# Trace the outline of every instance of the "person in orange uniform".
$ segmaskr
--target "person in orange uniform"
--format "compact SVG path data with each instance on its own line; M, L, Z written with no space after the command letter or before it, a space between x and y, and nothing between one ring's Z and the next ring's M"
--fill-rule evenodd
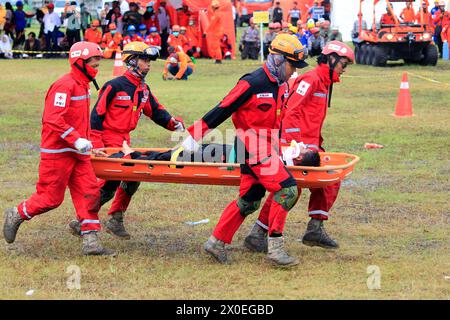
M179 25L173 25L172 30L172 34L170 34L166 44L169 46L173 46L177 52L182 52L184 51L183 47L187 41L185 37L179 33L181 29Z
M207 40L207 44L208 52L210 58L215 60L215 63L221 63L222 59L221 40L224 34L223 29L222 22L218 12L220 6L218 0L213 0L211 4L211 8L212 12L208 12L208 15L210 15L209 24L208 28L206 29L205 34Z
M386 13L382 15L380 22L381 25L391 25L395 24L395 19L393 15L391 13L388 7L386 9Z
M91 28L87 29L84 36L84 41L95 43L100 45L102 42L102 32L100 28L100 24L99 20L93 20L91 26Z
M188 80L188 76L192 75L194 68L194 64L191 59L186 53L182 52L176 52L174 47L170 46L168 49L169 56L166 61L164 66L163 77L164 80Z
M109 31L109 32L105 33L102 40L102 47L104 50L104 58L109 59L113 57L113 53L120 51L120 45L123 39L122 35L118 32L117 31L116 24L114 23L110 23L108 27Z
M416 15L416 20L418 24L426 25L425 26L425 28L430 31L434 31L434 27L433 20L431 12L430 13L428 9L428 5L427 1L423 1L421 7Z
M404 23L414 23L415 19L415 13L413 8L411 2L406 2L406 6L402 11L400 15L400 17Z
M450 43L450 22L443 27L441 34L441 38L443 42L445 42Z

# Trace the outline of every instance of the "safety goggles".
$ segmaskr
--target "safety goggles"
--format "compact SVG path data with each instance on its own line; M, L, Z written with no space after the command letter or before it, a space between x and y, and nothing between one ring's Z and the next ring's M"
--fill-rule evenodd
M136 55L139 58L145 59L149 59L152 61L156 61L159 56L159 52L158 48L154 47L149 47L141 51L127 50L123 51L123 55L124 54Z

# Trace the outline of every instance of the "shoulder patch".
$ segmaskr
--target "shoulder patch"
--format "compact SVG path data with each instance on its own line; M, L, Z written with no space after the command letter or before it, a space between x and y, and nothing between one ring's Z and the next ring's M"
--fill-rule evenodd
M299 95L305 96L308 90L311 85L311 84L303 80L302 80L298 86L296 93L301 94Z
M62 93L56 92L55 95L54 102L54 106L61 107L65 107L66 105L67 94L66 93Z

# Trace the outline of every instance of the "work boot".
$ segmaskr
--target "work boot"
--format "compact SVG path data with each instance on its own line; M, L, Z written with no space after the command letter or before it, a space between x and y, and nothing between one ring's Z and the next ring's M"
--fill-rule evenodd
M4 222L3 231L4 237L7 243L12 243L15 241L16 235L20 225L21 225L24 220L20 215L18 212L17 207L12 207L14 208L9 208L4 211Z
M225 243L222 241L218 239L213 236L212 235L204 245L204 250L209 254L214 257L217 261L223 264L228 264L229 262L225 248Z
M83 240L83 244L82 251L84 255L116 255L116 254L113 250L105 248L100 244L98 237L97 232L93 231L95 232L90 232L82 235Z
M106 231L107 232L120 238L128 240L131 236L130 235L125 229L123 222L123 213L122 211L118 211L111 214L111 218L105 223Z
M83 236L81 234L81 223L77 220L72 220L68 225L70 233L75 236L79 237Z
M284 247L284 237L268 237L268 252L267 259L276 264L280 266L288 267L297 265L300 262L296 258L289 256Z
M318 246L327 249L335 249L339 248L339 244L334 240L330 238L328 234L327 234L323 225L323 220L316 219L312 218L309 222L305 233L302 239L302 243L308 246Z
M267 253L268 249L267 230L266 230L257 224L254 224L254 225L250 232L247 236L244 241L244 246L248 249L255 252L262 253Z

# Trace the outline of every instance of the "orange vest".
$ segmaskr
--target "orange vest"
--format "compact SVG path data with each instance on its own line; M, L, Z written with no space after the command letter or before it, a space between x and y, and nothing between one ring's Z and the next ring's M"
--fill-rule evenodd
M183 52L183 48L185 44L187 41L185 37L183 35L179 34L178 37L176 37L172 34L168 37L167 43L169 46L173 46L175 48L176 52Z
M90 42L96 43L97 44L101 44L102 40L102 33L100 29L94 30L91 28L90 28L85 31L85 33L84 40Z

